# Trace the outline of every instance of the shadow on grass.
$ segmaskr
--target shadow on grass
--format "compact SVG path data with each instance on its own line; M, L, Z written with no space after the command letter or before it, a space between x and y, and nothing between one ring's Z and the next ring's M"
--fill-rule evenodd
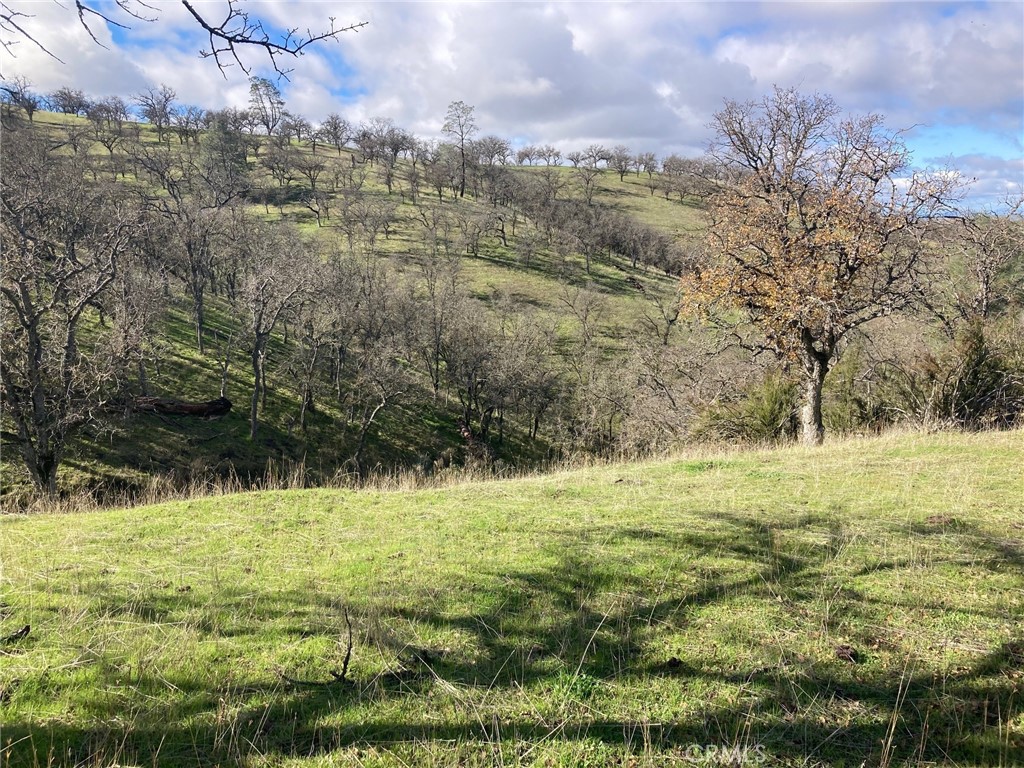
M7 765L110 763L213 765L274 757L298 758L347 749L378 747L409 757L426 748L456 763L461 749L515 762L539 744L569 749L583 742L633 752L642 733L643 748L666 759L686 755L691 745L757 746L757 760L834 765L922 763L1013 765L1024 759L1024 737L1011 727L1019 712L1024 673L1024 642L1016 638L990 648L968 665L943 670L906 654L903 667L802 659L784 649L776 665L697 659L659 658L658 632L665 626L682 632L702 610L741 600L765 600L799 612L819 598L831 564L841 557L847 538L837 519L810 516L790 525L761 524L739 516L707 515L713 526L707 534L650 529L641 525L597 527L557 537L549 544L550 566L488 575L498 581L497 589L467 578L433 586L440 592L455 591L477 611L451 610L443 600L380 606L370 597L350 603L356 630L355 654L388 659L382 669L348 683L331 683L327 663L316 680L248 679L241 672L208 684L141 672L115 695L117 668L103 672L73 722L4 722L2 743ZM734 559L745 565L740 575L707 570L693 588L652 591L652 581L634 573L622 556L610 557L602 546L615 541L634 543L633 556L643 558L645 545ZM622 683L642 688L669 685L708 699L679 717L661 722L606 716L588 704L594 688ZM307 621L339 607L336 601L292 591L267 599L247 623L230 631L196 621L192 630L219 637L259 633L265 623L288 620L293 633L337 641L337 628ZM165 621L196 596L168 594L161 600L135 600L107 592L99 595L104 616ZM473 650L415 646L403 628L428 628L435 635L468 637ZM976 533L971 545L1013 566L1019 553ZM488 695L520 700L526 690L542 691L543 705L531 708L486 704ZM842 595L845 622L856 624L864 597L847 585ZM226 589L216 597L240 613L245 610L244 593ZM785 534L810 531L825 543L816 547ZM706 693L725 688L742 692L731 704ZM352 716L340 725L330 719L341 711Z

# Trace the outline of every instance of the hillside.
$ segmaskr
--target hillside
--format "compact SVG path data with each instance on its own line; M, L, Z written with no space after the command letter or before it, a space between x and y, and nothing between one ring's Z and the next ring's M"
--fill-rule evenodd
M704 224L726 227L719 210L731 171L706 159L658 158L594 146L562 157L555 149L517 166L509 142L491 135L469 143L462 163L458 145L418 139L383 117L350 127L326 144L325 134L262 128L240 110L177 110L173 128L135 122L102 104L86 118L37 112L31 123L6 109L3 182L4 312L0 316L5 358L0 507L14 511L60 497L93 495L102 504L136 500L157 489L197 486L356 486L371 478L407 471L428 478L467 468L502 475L550 466L577 456L654 456L694 441L759 443L875 431L899 424L982 429L1018 425L1024 402L1020 324L1021 224L1019 215L921 219L898 243L883 237L867 271L845 241L853 229L839 225L834 243L808 221L805 240L824 252L742 243L731 257L712 243L726 231L743 235L741 220L705 239ZM739 252L767 262L729 278ZM799 350L821 331L813 365ZM798 268L771 255L776 247L788 258L812 259Z
M246 308L231 291L239 277L229 233L211 245L210 264L200 265L206 346L197 350L194 310L174 212L162 209L169 195L159 178L160 162L184 166L202 161L214 139L205 131L193 145L174 138L161 143L152 125L128 123L113 131L79 117L37 112L31 131L48 138L56 153L101 183L143 198L169 222L152 255L146 256L139 281L163 284L162 294L150 293L153 307L139 364L145 375L130 373L129 392L204 402L223 392L235 405L229 416L213 423L144 415L95 419L71 441L61 472L61 489L95 488L111 492L138 492L156 474L185 481L210 475L258 478L274 467L303 465L315 481L376 468L383 470L463 462L470 458L459 425L497 412L502 434L483 440L493 457L522 468L581 448L572 433L596 431L572 413L570 387L585 336L592 362L626 359L639 345L672 329L652 327L672 317L677 278L645 262L643 252L630 257L601 244L585 258L579 251L579 237L550 229L544 234L518 203L492 202L482 185L460 199L449 190L431 191L408 157L400 156L388 170L354 146L339 150L305 141L246 150L243 165L247 180L237 208L255 221L285 227L282 237L304 241L324 259L344 259L349 285L373 283L372 293L351 299L346 318L362 349L346 338L322 346L352 363L341 373L332 373L326 351L314 359L311 392L318 408L305 410L299 372L307 353L298 334L310 317L294 309L272 332L258 439L248 440L248 402L253 388ZM455 361L441 360L434 389L415 347L420 329L411 329L408 318L429 314L425 285L438 278L452 283L446 310L485 334L478 342L492 347L494 357L507 357L502 344L544 343L544 354L528 361L545 375L543 402L527 408L503 393L471 392L466 397L482 403L463 407ZM650 191L647 174L619 176L608 169L595 180L591 210L648 228L676 241L693 237L701 224L692 202ZM579 195L574 170L561 167L500 167L501 177L528 186L542 175L566 204ZM380 349L401 380L400 392L365 427L364 416L376 406L374 385L364 380ZM351 307L388 306L387 325L367 348L362 318L351 316ZM11 451L4 456L3 491L15 499L28 488L28 474ZM585 439L606 446L621 430L622 414L598 412L586 418L607 423L608 436ZM88 310L85 322L103 332L106 315ZM290 171L277 171L270 152L287 153ZM450 350L471 346L473 340L444 338ZM317 182L321 221L308 205ZM109 152L95 137L122 136ZM319 176L304 177L295 169L312 165ZM470 424L472 431L486 433L486 424ZM496 378L483 369L476 379Z
M0 517L0 694L4 764L317 765L629 765L722 764L732 757L778 765L1016 765L1024 761L1022 521L1024 432L903 434L836 442L822 449L703 453L643 464L615 464L533 478L415 491L306 491L254 493L71 516Z

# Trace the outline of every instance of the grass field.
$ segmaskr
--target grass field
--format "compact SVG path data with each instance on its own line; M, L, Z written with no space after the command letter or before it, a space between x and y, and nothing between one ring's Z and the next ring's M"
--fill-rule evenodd
M601 466L531 478L410 491L298 491L237 495L75 515L7 516L0 523L0 741L4 765L871 765L1024 765L1024 432L985 434L898 434L837 442L825 448L698 454L650 463Z

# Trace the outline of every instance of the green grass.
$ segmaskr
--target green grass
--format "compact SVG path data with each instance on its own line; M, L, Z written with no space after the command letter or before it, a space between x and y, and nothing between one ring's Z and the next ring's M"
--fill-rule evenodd
M718 749L742 749L749 765L1020 765L1024 760L1024 531L1023 432L895 436L838 442L820 450L707 453L651 463L605 466L532 478L411 491L296 491L228 496L69 516L25 516L0 518L0 636L31 624L29 636L0 645L0 737L6 764L171 765L720 765ZM351 684L329 683L344 662L348 615L352 626Z

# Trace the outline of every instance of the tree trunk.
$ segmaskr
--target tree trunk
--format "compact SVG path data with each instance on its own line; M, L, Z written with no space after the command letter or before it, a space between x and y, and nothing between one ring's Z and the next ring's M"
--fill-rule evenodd
M53 451L37 452L34 446L27 446L28 450L23 450L22 452L34 483L38 489L50 497L55 497L57 493L57 471L60 463L59 458Z
M253 392L251 401L250 414L250 440L255 440L258 426L258 411L264 386L264 362L265 356L262 348L258 341L254 347L252 355L252 362L254 378Z
M203 402L192 402L173 399L144 396L136 397L131 401L131 405L134 410L139 412L207 418L213 418L223 416L230 412L232 405L231 401L222 395L214 400Z
M805 377L803 385L802 402L800 411L801 429L801 440L805 446L817 446L822 444L824 436L824 429L822 415L822 391L825 378L828 371L828 364L818 355L812 355L805 363Z
M44 482L47 495L54 498L57 494L57 471L59 463L55 456L45 456L40 465L40 474L41 486Z
M193 282L193 292L194 314L196 333L197 347L200 355L205 355L204 334L205 319L204 304L204 291L202 286L198 282ZM193 275L193 281L201 280L198 276Z

